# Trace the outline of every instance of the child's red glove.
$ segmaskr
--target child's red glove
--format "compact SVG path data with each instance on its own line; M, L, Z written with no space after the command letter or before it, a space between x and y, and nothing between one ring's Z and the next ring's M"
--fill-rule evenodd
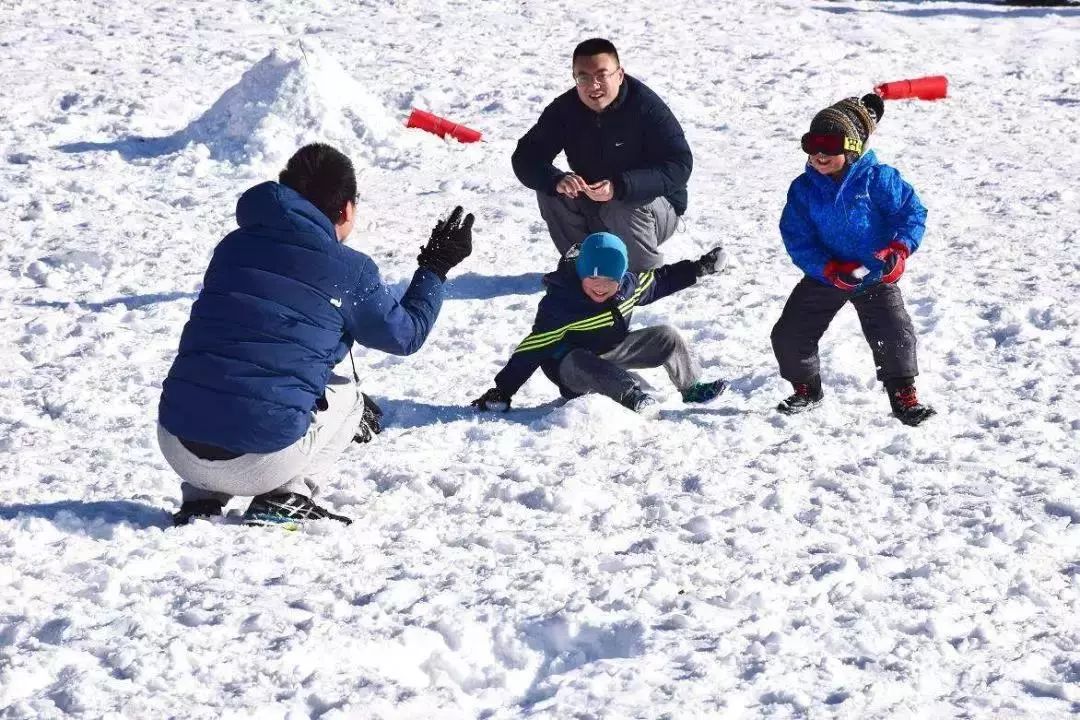
M884 263L881 282L886 284L895 283L901 276L905 269L906 259L910 254L908 248L898 241L894 241L886 247L876 253L875 257Z
M824 276L837 288L846 292L850 292L860 285L860 279L851 274L862 266L858 261L850 262L843 262L836 260L830 260L825 266L823 272Z

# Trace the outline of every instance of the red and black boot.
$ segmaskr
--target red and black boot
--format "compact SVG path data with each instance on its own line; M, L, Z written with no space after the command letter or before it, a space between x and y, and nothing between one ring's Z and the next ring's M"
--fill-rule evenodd
M776 409L781 413L791 415L811 410L822 402L823 394L820 376L815 376L804 382L793 382L794 393L779 403Z
M917 392L912 378L902 378L886 382L886 389L894 415L903 423L910 426L917 426L937 413L932 407L922 404L918 401Z

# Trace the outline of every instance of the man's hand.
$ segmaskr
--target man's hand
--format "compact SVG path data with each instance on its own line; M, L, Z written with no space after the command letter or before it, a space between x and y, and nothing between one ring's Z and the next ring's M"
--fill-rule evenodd
M875 257L883 262L881 282L886 284L895 283L901 276L905 269L906 259L911 254L906 246L897 241L893 241L885 248L875 253Z
M614 184L609 180L604 180L586 186L585 192L586 196L596 202L606 202L614 199Z
M483 411L500 411L504 412L509 410L511 403L511 398L495 387L488 390L480 397L471 402L471 406Z
M846 292L851 292L861 285L860 276L854 274L863 267L858 261L847 262L843 262L836 260L831 260L825 265L823 273L825 278L837 288Z
M569 173L562 178L556 185L556 193L572 198L576 198L579 193L586 192L589 186L583 178L573 173Z
M714 274L724 268L727 263L727 256L722 246L717 246L703 255L700 259L695 262L696 273L698 277Z
M364 406L361 421L354 436L353 441L359 443L366 443L370 441L382 431L381 420L383 412L373 399L361 392Z
M428 243L421 247L417 260L419 265L431 270L440 276L444 281L450 269L454 267L471 254L472 246L472 229L474 217L471 213L466 215L462 221L463 207L457 206L447 220L438 222L432 232Z

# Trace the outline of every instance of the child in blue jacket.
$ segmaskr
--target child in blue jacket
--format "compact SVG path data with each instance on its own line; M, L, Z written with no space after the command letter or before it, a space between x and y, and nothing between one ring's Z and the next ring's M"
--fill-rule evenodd
M696 261L686 260L640 273L629 273L626 245L614 234L602 232L591 234L567 252L556 271L545 276L546 293L539 305L532 332L520 343L506 365L495 377L495 386L471 403L481 410L508 410L514 393L540 368L566 399L593 392L604 395L638 413L653 413L657 402L642 390L630 370L663 366L685 402L706 402L724 392L726 381L699 382L699 370L682 336L671 326L656 326L629 331L632 310L695 284L701 276L715 273L724 265L724 251L718 246Z
M788 254L805 275L793 290L770 336L782 377L792 383L795 392L779 404L778 410L789 415L811 409L823 400L817 344L835 315L849 300L854 305L896 418L908 425L918 425L936 412L918 401L914 380L918 373L915 333L896 283L904 271L907 258L918 249L924 233L926 213L911 185L905 182L897 170L878 161L873 151L863 152L865 144L885 111L882 99L872 93L860 98L847 98L816 114L801 144L809 159L805 171L791 183L779 227Z

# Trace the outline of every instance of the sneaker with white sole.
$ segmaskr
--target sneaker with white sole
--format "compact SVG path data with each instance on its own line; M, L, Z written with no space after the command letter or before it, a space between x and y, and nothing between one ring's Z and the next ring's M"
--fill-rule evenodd
M243 517L245 525L296 525L306 521L329 519L349 525L352 521L348 517L336 514L318 505L306 496L289 492L290 493L267 494L256 496L251 502Z
M726 390L728 383L723 380L716 380L711 382L699 382L681 391L682 399L684 403L703 403L711 401L720 395Z

